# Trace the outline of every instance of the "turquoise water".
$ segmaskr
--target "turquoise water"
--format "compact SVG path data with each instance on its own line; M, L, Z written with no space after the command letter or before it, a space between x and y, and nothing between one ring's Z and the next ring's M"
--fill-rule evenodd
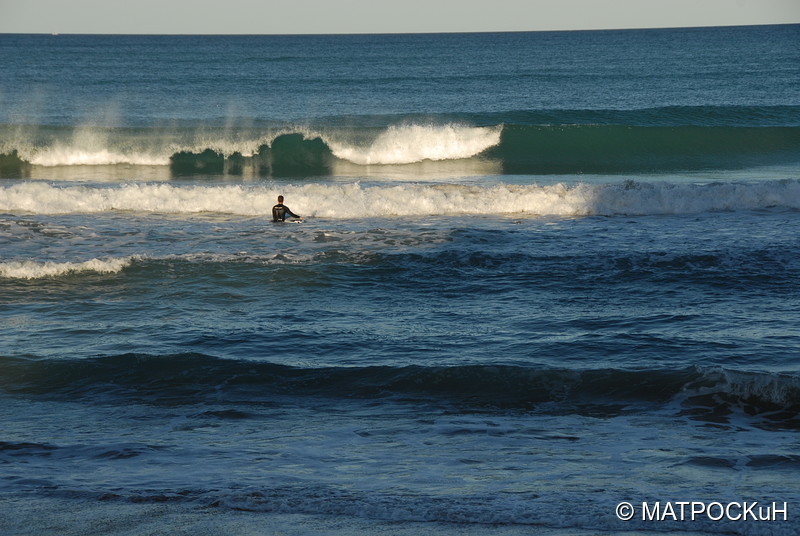
M800 59L797 26L642 31L366 36L0 36L0 152L0 506L5 534L82 533L78 513L128 521L105 532L150 531L154 510L217 525L209 533L246 533L241 520L288 533L542 533L647 532L795 534L798 485L800 202ZM735 506L725 516L643 518L644 507L684 501ZM305 222L274 224L269 214L279 194ZM776 506L769 521L736 516L744 503ZM27 523L16 518L21 505L50 512ZM163 531L184 534L188 525L166 516ZM633 520L622 521L615 508L625 501L636 508Z

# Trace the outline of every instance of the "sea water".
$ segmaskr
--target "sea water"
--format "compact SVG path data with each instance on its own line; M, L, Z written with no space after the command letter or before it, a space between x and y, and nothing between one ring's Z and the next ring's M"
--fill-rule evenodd
M0 516L2 534L585 534L601 532L797 534L800 507L800 26L546 33L334 36L160 36L0 35ZM304 223L272 223L270 210L279 194Z

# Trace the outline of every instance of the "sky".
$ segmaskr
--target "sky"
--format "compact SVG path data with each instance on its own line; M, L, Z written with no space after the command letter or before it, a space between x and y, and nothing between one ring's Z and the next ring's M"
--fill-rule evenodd
M800 0L415 0L68 0L0 0L0 33L266 34L465 32L605 29L800 23Z

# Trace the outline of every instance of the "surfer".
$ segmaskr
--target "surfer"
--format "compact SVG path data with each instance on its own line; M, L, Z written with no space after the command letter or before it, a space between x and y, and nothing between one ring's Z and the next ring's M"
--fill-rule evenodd
M300 219L301 217L293 213L288 207L283 204L284 198L281 194L277 197L278 204L272 207L273 222L281 222L285 221L287 215L288 215L294 218Z

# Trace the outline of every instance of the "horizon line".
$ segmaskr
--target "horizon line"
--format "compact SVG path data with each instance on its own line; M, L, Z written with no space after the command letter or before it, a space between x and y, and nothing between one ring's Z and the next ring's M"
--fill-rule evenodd
M456 30L434 31L399 31L375 32L365 31L343 32L296 32L274 33L225 33L185 32L171 33L149 32L115 32L111 33L97 32L69 31L65 32L53 31L20 32L0 31L0 35L33 35L72 36L94 35L101 36L254 36L344 36L419 35L438 35L481 34L544 33L593 32L616 31L680 30L690 29L731 28L766 27L771 26L795 26L800 25L800 21L795 22L753 23L706 25L664 26L645 26L594 28L551 29L519 30Z

